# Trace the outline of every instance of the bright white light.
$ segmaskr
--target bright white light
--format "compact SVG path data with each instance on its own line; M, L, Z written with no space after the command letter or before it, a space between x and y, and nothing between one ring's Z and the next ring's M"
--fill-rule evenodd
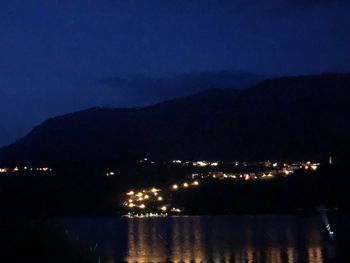
M198 166L203 167L207 166L209 164L207 162L203 161L198 161L197 164Z

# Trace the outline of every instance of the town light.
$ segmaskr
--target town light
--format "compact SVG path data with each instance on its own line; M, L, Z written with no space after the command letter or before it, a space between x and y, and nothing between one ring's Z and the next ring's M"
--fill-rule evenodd
M315 164L310 166L312 170L317 170L318 166Z

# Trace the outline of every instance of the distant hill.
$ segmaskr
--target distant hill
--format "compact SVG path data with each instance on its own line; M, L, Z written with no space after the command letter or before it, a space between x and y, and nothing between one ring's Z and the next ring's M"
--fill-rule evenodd
M60 164L74 160L99 164L126 156L138 158L144 157L159 158L248 160L257 159L325 159L330 155L345 156L349 153L350 141L350 74L325 74L310 76L288 77L266 80L254 87L242 90L211 89L189 97L170 100L147 107L124 109L95 108L49 119L35 128L21 140L0 150L0 163L37 163Z
M243 89L257 84L264 80L265 76L263 76L241 72L229 71L221 71L217 72L202 72L178 75L173 77L153 78L142 76L114 77L100 78L94 83L102 89L109 89L112 94L122 94L125 101L128 101L128 105L147 105L174 98L188 96L208 89L217 88L224 88Z

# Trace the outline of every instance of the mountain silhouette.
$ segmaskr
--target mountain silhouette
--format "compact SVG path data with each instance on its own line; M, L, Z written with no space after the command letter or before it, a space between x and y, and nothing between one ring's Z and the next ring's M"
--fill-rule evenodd
M173 99L150 106L138 108L94 108L49 119L33 129L30 133L20 140L0 150L0 163L13 164L41 163L58 165L73 160L94 164L101 164L126 157L134 158L179 159L262 160L270 159L287 160L324 160L332 155L344 158L349 153L350 141L350 74L323 74L308 76L284 77L266 80L256 86L242 90L222 89L211 89L188 97Z

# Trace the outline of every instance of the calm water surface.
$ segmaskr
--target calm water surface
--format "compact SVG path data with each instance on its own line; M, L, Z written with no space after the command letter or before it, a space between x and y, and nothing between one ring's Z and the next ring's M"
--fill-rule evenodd
M316 217L282 216L210 216L155 218L119 218L67 219L62 222L67 230L69 236L96 250L101 257L101 261L110 263L123 261L128 262L239 262L251 263L255 262L288 263L319 263L328 262L326 259L328 255L327 242L323 237L321 221Z

